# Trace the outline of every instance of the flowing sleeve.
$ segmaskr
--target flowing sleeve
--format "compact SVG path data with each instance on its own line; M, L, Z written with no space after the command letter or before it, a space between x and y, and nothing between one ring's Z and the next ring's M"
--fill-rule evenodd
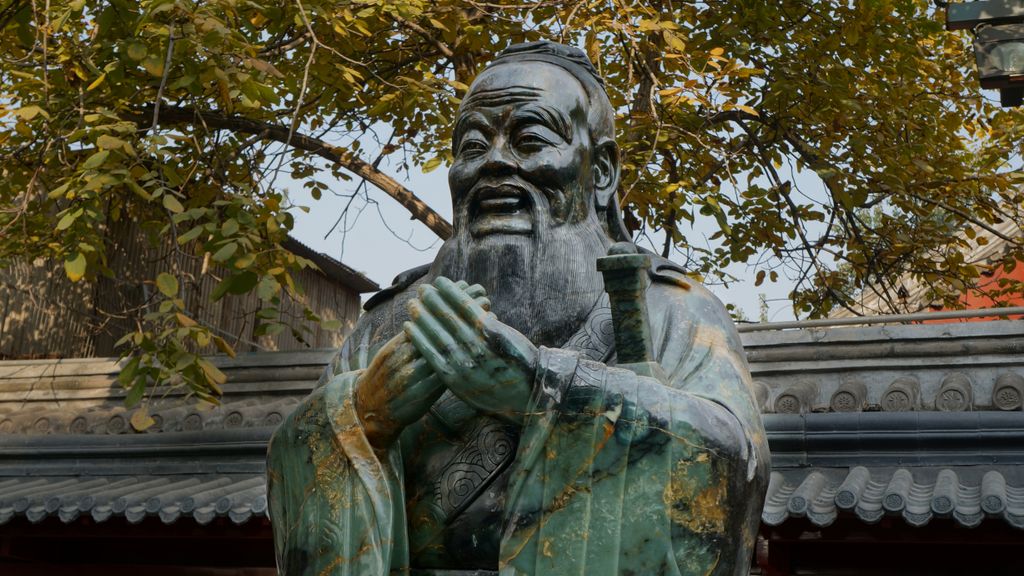
M655 308L658 359L669 378L666 383L559 349L542 349L534 390L511 479L501 554L501 575L536 574L594 575L637 574L747 574L764 491L767 459L759 417L751 412L753 405L745 362L730 340L732 327L718 322L690 300Z
M394 569L406 571L408 562L400 449L396 446L385 455L378 455L371 447L356 416L352 389L360 372L352 371L337 375L315 391L282 423L273 436L268 450L268 493L279 575L288 576L384 576Z

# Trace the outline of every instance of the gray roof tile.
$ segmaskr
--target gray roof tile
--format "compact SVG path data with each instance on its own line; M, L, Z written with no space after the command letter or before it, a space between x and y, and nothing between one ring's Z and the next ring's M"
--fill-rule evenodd
M90 514L98 523L119 515L134 523L138 523L147 517L154 516L169 524L189 515L197 522L205 524L220 516L228 517L235 524L242 524L254 517L265 517L267 513L265 480L261 476L193 476L174 479L166 477L148 477L58 478L42 480L29 478L0 481L0 525L21 514L34 524L54 515L67 524L84 514ZM203 506L193 509L191 514L183 513L181 502L190 491L205 487L214 487L203 492ZM17 508L9 503L12 496L19 505ZM54 507L53 502L60 502L60 507Z
M978 470L960 470L952 468L924 468L868 469L861 465L847 470L839 469L807 468L772 472L762 519L766 525L779 525L791 518L806 518L815 525L824 527L833 523L840 514L851 514L868 524L878 522L884 515L897 516L912 526L922 526L937 518L951 518L964 527L978 526L985 517L1001 518L1015 528L1024 528L1024 486L1009 486L1002 470L989 469L978 483Z

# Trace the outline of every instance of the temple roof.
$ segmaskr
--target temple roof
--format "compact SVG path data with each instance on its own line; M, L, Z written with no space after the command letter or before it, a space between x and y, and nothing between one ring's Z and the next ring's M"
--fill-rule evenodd
M888 516L916 526L944 517L968 527L993 518L1024 529L1024 377L1024 321L779 331L747 333L742 336L760 397L773 461L771 481L762 520L772 526L800 517L822 527L845 515L869 523ZM203 524L221 516L239 524L266 515L265 446L276 423L311 390L332 352L320 351L251 354L213 360L229 377L222 406L198 406L175 389L156 390L148 408L159 423L144 432L135 432L123 404L124 393L115 380L121 364L111 359L0 361L0 525L20 515L34 522L53 516L69 523L87 515L98 523L117 516L136 523L150 515L168 523L187 520Z

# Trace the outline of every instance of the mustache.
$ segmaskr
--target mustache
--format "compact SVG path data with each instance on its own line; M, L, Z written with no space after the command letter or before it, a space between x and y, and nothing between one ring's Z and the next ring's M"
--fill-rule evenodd
M466 199L472 204L484 199L511 196L520 196L530 200L534 203L533 195L541 193L531 186L517 179L509 179L511 180L494 181L490 180L480 181L472 187Z

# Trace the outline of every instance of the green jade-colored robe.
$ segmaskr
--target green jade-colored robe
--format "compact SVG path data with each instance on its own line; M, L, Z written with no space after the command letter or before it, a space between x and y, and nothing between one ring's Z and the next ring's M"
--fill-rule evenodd
M647 296L656 357L668 378L666 383L615 366L610 314L604 298L578 332L560 349L541 348L530 409L518 437L499 434L495 419L478 414L448 392L387 454L378 454L369 446L353 407L353 384L375 349L401 330L405 306L423 277L365 315L316 390L275 432L269 452L270 511L281 575L486 574L443 570L470 567L444 564L478 543L477 535L495 531L499 574L601 575L747 574L768 475L767 445L738 336L724 308L709 292L684 277L669 261L656 259ZM450 517L466 509L466 500L488 499L492 521L469 527L470 539L444 544L444 530L453 530ZM417 464L419 455L447 450L461 433L467 446L487 444L486 450L458 449L446 469Z

